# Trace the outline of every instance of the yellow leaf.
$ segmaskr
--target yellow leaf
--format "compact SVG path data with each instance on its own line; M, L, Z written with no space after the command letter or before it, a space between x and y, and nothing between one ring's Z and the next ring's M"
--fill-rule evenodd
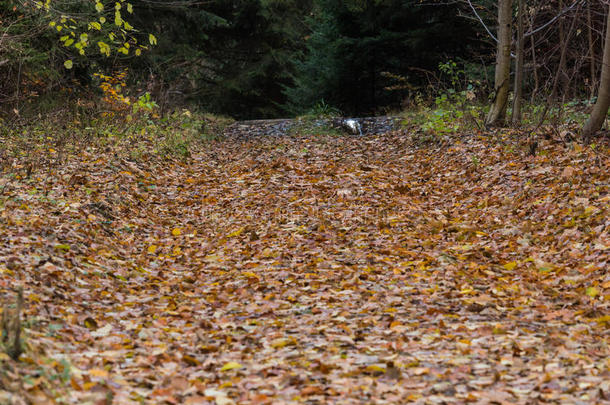
M101 369L94 369L96 368L88 370L88 374L91 376L102 378L107 378L109 375L108 371Z
M157 246L153 244L154 245L150 245L147 250L149 254L155 254L156 250L157 250Z
M67 69L71 69L73 66L73 62L70 60L66 60L64 63L64 67Z
M244 232L245 228L246 227L243 227L229 234L228 237L235 237L239 236Z
M603 324L610 326L610 315L606 315L595 319L598 324L601 325L605 325Z
M506 270L511 271L515 269L517 265L517 264L514 260L513 262L509 262L504 264L503 266Z
M240 364L236 362L228 362L219 370L222 371L227 371L237 369L241 369L243 366Z
M595 298L598 294L599 296L599 290L595 287L590 287L586 289L586 295L591 296L589 297Z
M98 328L97 321L96 323L95 319L89 317L87 318L86 318L84 322L85 326L89 329L94 329Z
M172 231L172 235L177 237L181 235L181 229L179 228L174 228Z
M260 276L255 273L251 272L244 272L243 275L248 278L253 278L259 280L260 280Z
M378 365L368 365L366 368L366 372L376 374L382 374L386 372L386 368Z
M271 347L276 349L283 348L290 345L296 345L296 341L292 338L277 338L279 339L274 339L270 344Z

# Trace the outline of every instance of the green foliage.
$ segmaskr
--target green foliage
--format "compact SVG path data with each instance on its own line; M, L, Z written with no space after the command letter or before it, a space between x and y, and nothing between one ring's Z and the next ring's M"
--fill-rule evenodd
M49 27L59 35L59 42L72 54L84 56L93 48L102 55L108 57L112 54L128 56L132 51L137 57L144 50L157 43L156 37L152 34L148 34L148 43L140 42L136 30L126 19L126 15L133 15L133 5L125 0L104 1L106 0L63 2L59 0L46 0L30 3L25 3L24 8L30 7L45 13L50 20ZM71 69L73 65L72 59L68 59L63 63L67 69Z
M336 117L341 115L341 111L338 109L328 104L323 100L321 100L313 106L307 113L306 116L318 118L323 118Z
M561 104L556 104L549 107L541 125L551 125L556 126L560 124L569 126L572 125L580 126L584 125L590 114L591 105L595 103L595 99L574 99ZM523 107L523 116L522 123L526 126L537 126L543 117L546 106L544 100L536 103L525 103Z
M153 101L149 92L146 93L139 97L136 102L132 106L133 115L134 114L142 113L146 115L150 115L158 109L158 104L154 101Z
M432 136L442 136L472 129L481 126L480 122L483 116L483 107L476 102L476 95L477 89L475 85L476 81L467 78L463 69L453 59L439 64L438 69L447 78L443 83L447 83L446 87L439 89L432 106L426 105L421 94L416 100L416 108L403 113L406 123L416 125L421 132Z

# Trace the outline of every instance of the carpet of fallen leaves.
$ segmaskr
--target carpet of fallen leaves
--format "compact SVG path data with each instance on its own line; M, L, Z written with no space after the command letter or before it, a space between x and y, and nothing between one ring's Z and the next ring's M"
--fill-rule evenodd
M362 403L602 403L610 401L610 161L607 146L590 147L542 142L535 157L510 132L456 137L450 145L416 146L405 133L397 132L371 137L302 136L235 139L214 142L187 162L131 162L109 152L87 150L61 164L34 171L28 178L16 167L0 176L0 298L5 305L13 299L16 284L25 286L26 350L18 363L0 354L0 393L18 403L128 404L133 403L201 404Z

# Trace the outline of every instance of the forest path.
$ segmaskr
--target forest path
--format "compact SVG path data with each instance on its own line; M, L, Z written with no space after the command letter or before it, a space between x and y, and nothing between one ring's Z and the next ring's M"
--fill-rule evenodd
M308 403L534 403L603 403L610 395L609 301L610 274L608 151L540 144L543 154L527 158L523 146L500 133L498 140L472 136L456 137L451 147L416 147L402 132L363 137L335 136L247 137L218 141L186 163L135 163L87 153L56 171L40 174L35 182L3 177L4 203L0 218L0 284L4 298L15 283L24 283L29 317L27 367L47 373L30 376L21 389L41 404L54 388L70 404L114 398L114 403L257 404Z
M305 128L310 132L315 133L317 128L320 133L324 132L328 128L335 128L341 131L346 131L341 122L348 119L344 117L333 117L335 118L286 119L250 120L242 121L238 121L225 128L224 133L225 135L237 137L248 137L265 135L272 136L284 136L292 133L296 133ZM404 118L399 116L376 116L372 117L349 118L356 121L360 124L363 135L376 135L385 133L399 128Z

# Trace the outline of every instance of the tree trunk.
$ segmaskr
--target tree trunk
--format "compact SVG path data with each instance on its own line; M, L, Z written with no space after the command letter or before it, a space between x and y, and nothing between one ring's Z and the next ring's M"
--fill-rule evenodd
M596 72L595 61L595 53L593 37L592 31L593 31L592 23L591 10L591 6L590 2L587 2L587 36L589 49L590 67L590 98L592 99L594 96L596 88L596 82L597 80L595 72Z
M569 90L569 76L567 75L566 62L567 62L566 58L561 58L558 71L562 85L562 94L565 99L568 94ZM562 15L559 20L559 49L561 50L567 47L567 41L565 33L564 23L564 19L565 15ZM558 9L559 14L563 13L563 0L559 0Z
M610 12L607 17L607 23L603 54L602 70L597 101L590 116L583 129L582 136L584 141L588 142L593 135L602 128L604 122L607 116L608 110L610 106Z
M511 33L512 11L512 0L498 0L498 40L495 73L495 98L485 122L486 126L494 126L503 125L505 120L509 91L510 67Z
M524 0L518 0L518 31L516 59L514 89L514 95L512 119L512 125L518 125L521 123L521 108L522 102L523 80L524 58Z

